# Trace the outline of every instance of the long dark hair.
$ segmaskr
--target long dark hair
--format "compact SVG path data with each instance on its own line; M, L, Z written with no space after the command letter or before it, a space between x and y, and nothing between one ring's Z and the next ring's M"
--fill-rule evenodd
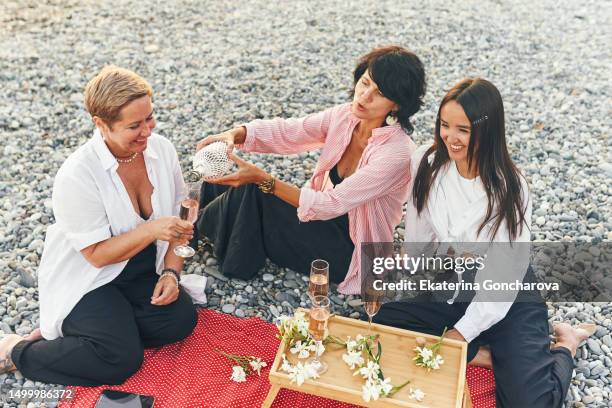
M360 58L353 73L354 79L354 85L349 96L354 97L354 88L362 76L367 70L383 95L398 105L398 110L395 115L398 121L408 134L412 133L414 129L409 119L419 111L423 104L423 100L426 90L426 83L424 67L419 58L413 53L400 46L392 45L374 49Z
M505 221L512 241L522 232L527 204L523 205L521 175L509 155L506 143L503 101L498 90L491 82L481 78L466 78L454 86L442 99L436 120L434 144L426 152L419 165L413 188L412 198L419 214L427 202L431 187L441 168L451 161L447 148L440 134L440 113L443 106L450 101L456 101L463 109L471 124L471 132L467 155L468 159L468 168L472 168L472 161L476 165L487 195L488 203L486 215L477 232L478 236L489 221L495 220L490 235L492 241L501 224ZM435 152L431 165L428 157Z

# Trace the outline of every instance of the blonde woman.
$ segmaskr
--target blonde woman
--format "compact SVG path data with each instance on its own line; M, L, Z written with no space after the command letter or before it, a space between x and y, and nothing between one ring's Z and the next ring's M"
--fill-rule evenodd
M109 65L88 83L85 92L85 105L96 127L91 139L69 156L56 175L52 199L56 223L48 229L39 271L40 331L26 338L11 334L0 343L0 373L18 369L26 378L50 383L87 386L122 383L141 366L144 347L153 347L181 340L191 333L196 323L196 314L191 299L177 284L184 260L173 254L173 247L192 238L193 228L191 224L176 217L184 183L175 148L166 138L152 133L155 126L150 85L134 72Z

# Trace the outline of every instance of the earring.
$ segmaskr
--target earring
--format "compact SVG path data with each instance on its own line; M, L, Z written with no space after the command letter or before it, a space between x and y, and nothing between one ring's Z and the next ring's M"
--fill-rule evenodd
M397 123L398 121L397 117L391 113L386 116L385 123L390 126L391 126Z

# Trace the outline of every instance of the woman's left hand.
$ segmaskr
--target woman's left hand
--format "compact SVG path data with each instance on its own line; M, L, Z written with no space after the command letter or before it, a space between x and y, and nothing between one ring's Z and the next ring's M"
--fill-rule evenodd
M166 305L176 301L179 295L179 289L177 285L175 280L170 276L165 276L159 279L154 289L153 295L151 298L151 304L155 305L160 306Z
M268 179L269 177L265 171L233 154L235 153L230 153L229 158L237 164L238 170L234 173L218 178L205 180L209 183L227 185L233 187L238 187L246 184L259 183Z

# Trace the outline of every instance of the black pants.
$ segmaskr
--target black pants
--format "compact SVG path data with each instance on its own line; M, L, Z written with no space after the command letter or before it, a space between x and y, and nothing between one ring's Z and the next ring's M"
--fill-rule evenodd
M501 408L556 408L561 407L570 385L574 363L570 353L566 348L550 349L547 309L545 303L526 303L520 302L513 305L504 319L496 324L468 344L468 361L472 360L481 345L488 344L491 349L496 387L496 407ZM451 328L463 316L469 303L456 303L452 305L445 303L418 303L392 302L383 305L373 321L383 324L440 336L445 326Z
M289 204L270 194L264 194L253 184L233 188L205 183L202 187L200 202L201 213L196 224L196 237L206 236L213 243L216 255L219 260L220 271L227 276L246 280L252 278L264 264L267 257L280 267L286 267L301 273L309 273L311 262L315 259L324 259L330 263L330 281L338 283L345 278L352 256L354 245L349 235L348 214L326 221L313 221L302 223L297 219L297 209Z
M163 306L156 306L149 303L159 276L155 273L155 246L153 243L131 259L118 277L111 282L88 293L80 300L63 322L62 329L64 336L53 340L23 341L16 345L12 353L13 362L25 377L33 380L64 385L95 386L106 384L120 384L138 370L143 360L144 347L156 347L183 339L191 333L197 321L197 316L191 298L183 290L176 302Z

